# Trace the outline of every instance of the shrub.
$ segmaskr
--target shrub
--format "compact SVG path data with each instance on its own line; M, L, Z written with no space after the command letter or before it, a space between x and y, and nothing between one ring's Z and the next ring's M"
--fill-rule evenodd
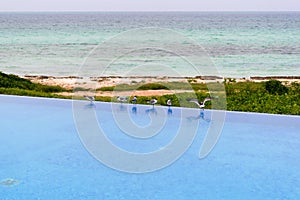
M5 88L15 88L29 90L44 92L46 93L59 92L68 91L63 88L59 86L50 86L34 83L29 80L22 78L12 74L7 74L0 72L0 87Z
M288 88L286 86L282 85L282 83L280 81L276 80L270 80L266 82L265 83L265 88L269 94L275 94L282 95L288 92Z

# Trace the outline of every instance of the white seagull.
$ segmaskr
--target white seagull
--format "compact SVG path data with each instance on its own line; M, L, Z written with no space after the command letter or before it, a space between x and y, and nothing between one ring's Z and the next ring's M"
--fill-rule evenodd
M95 101L95 97L94 96L90 96L84 95L84 97L92 103Z
M157 102L157 99L153 98L155 99L152 99L149 101L146 102L150 104L153 105L154 108L154 106Z
M172 103L171 99L169 99L167 100L167 104L169 107L173 104Z
M132 103L135 103L133 104L137 103L137 97L135 95L132 100Z
M205 105L205 104L207 101L211 101L211 99L212 98L209 97L205 98L203 102L200 102L196 99L192 99L188 101L196 104L200 107L198 108L204 109Z
M124 96L119 96L118 95L117 100L122 103L124 102L127 102L128 101L128 97Z

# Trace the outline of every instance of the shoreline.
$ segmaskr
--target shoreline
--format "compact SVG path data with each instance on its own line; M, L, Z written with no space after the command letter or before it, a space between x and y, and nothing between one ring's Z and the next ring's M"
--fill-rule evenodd
M57 76L35 75L25 75L20 77L27 79L35 83L39 83L47 85L56 86L60 86L67 89L74 89L76 85L85 88L90 88L89 86L93 86L92 88L97 88L104 87L115 86L119 84L134 84L166 82L183 82L198 83L221 82L227 80L235 82L248 82L246 81L255 82L261 82L271 80L277 80L283 83L288 84L295 82L300 83L300 76L253 76L240 78L236 78L213 76L206 76L184 77L169 77L137 76L128 77L116 76L92 77L87 78L75 76Z

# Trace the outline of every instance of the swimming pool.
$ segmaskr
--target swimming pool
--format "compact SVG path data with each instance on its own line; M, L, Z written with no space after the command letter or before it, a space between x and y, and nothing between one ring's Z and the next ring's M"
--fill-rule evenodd
M173 164L160 170L149 173L142 173L138 174L122 172L110 168L95 159L84 147L77 133L72 111L72 101L42 98L23 97L0 95L1 124L0 157L0 199L6 200L21 199L175 199L229 199L298 199L300 195L300 134L300 117L249 113L227 112L222 134L217 144L211 153L203 159L198 159L199 150L206 132L211 122L209 119L210 111L206 109L204 119L191 118L186 120L199 120L199 125L196 137L188 150ZM180 108L173 108L161 133L149 139L139 140L118 132L118 128L113 126L113 120L109 111L110 103L96 103L95 109L97 114L108 117L98 117L103 129L110 133L109 138L114 144L130 151L146 152L161 148L169 142L174 135L169 134L178 127ZM151 110L151 106L143 106L137 105L137 112L130 115L141 126L147 125L150 116L160 118L159 109L168 109L158 107L158 114ZM117 105L117 112L122 112L122 105ZM191 113L200 111L191 109Z

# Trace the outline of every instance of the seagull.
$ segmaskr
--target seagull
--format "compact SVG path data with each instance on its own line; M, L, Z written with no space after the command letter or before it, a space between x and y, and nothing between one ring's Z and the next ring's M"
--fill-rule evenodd
M128 97L124 96L119 96L118 95L117 100L122 103L124 102L127 102L128 101Z
M212 98L209 97L205 98L203 102L199 102L198 99L192 99L188 101L196 104L200 107L198 108L204 109L205 105L205 104L207 101L211 101L211 99Z
M137 103L137 97L135 95L132 100L132 103L135 103L133 104Z
M146 102L150 104L153 105L154 108L154 106L157 102L157 99L153 98L155 99L152 99L149 101Z
M90 96L84 95L84 97L92 103L93 103L94 100L95 102L95 97L94 96Z
M172 103L171 99L169 99L167 100L167 104L169 107L173 104Z

